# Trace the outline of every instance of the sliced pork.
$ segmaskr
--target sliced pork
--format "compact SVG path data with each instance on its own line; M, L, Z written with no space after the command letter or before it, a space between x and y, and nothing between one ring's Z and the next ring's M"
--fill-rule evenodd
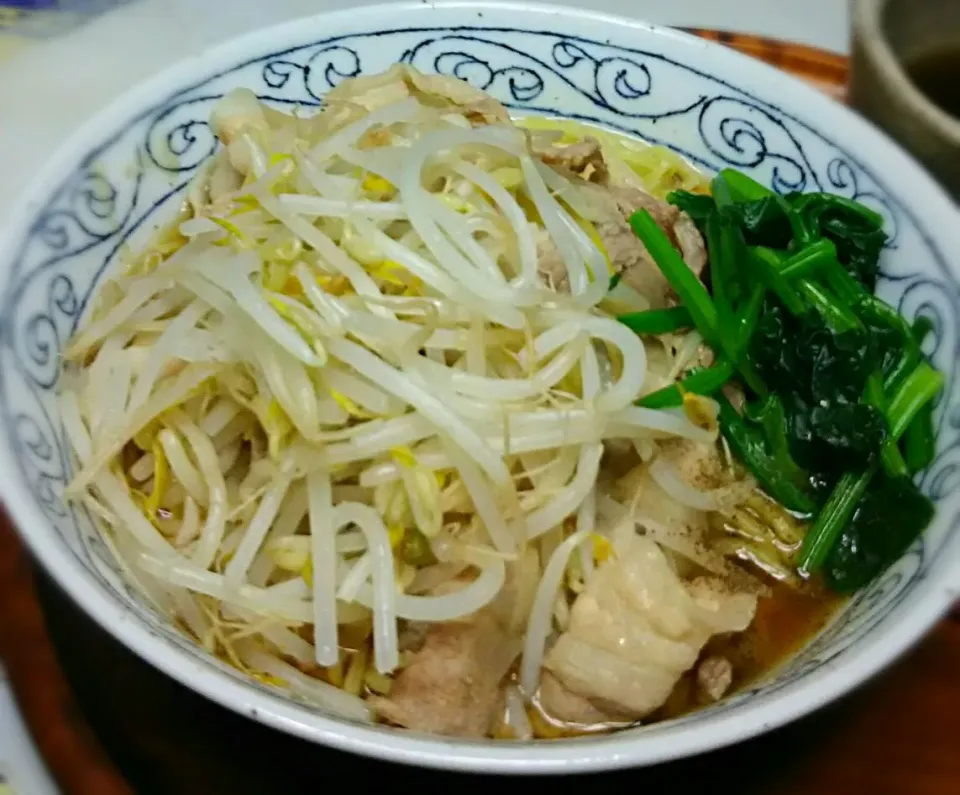
M598 713L610 720L639 720L661 707L683 674L693 668L704 645L713 635L743 631L751 624L756 608L756 596L727 592L718 580L702 578L688 584L680 579L657 544L644 536L633 536L619 544L615 558L598 569L587 590L578 597L571 611L569 627L547 654L544 666L563 689L551 685L540 694L545 710L561 718L579 720L585 713L595 720Z

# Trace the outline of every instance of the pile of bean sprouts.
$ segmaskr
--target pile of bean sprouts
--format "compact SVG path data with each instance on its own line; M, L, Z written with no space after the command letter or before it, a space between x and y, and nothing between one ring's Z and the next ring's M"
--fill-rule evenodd
M360 696L404 665L398 624L459 619L492 604L511 577L521 576L525 603L520 689L534 689L565 573L589 580L621 505L602 478L605 442L631 446L647 461L658 440L680 437L712 444L717 434L676 411L634 407L637 397L678 377L680 362L667 356L653 366L643 341L615 319L613 302L646 309L645 297L628 289L611 292L611 266L591 227L595 211L568 178L533 156L530 132L510 122L481 122L457 105L429 102L413 92L373 109L332 106L313 118L281 114L240 90L220 100L211 123L225 145L193 182L180 217L125 262L98 291L98 302L65 351L61 417L78 462L69 493L94 512L131 579L211 651L323 708L363 720L371 716ZM538 272L538 247L548 236L562 256L569 288L559 292ZM668 468L662 475L666 488L684 491ZM518 563L531 548L537 553L520 575ZM333 675L353 648L344 677ZM710 495L686 494L701 507Z

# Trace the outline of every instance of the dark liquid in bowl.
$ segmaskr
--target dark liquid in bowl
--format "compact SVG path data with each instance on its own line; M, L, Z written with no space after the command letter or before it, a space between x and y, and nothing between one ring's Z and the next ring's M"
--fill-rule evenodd
M960 119L960 41L953 45L930 50L907 59L905 64L906 70L917 87L933 102L949 114Z

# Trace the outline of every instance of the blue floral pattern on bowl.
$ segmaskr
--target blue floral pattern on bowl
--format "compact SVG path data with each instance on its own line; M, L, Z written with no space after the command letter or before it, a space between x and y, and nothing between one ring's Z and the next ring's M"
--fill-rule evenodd
M61 493L70 473L69 456L53 402L58 376L59 350L75 328L99 279L125 246L136 245L173 212L189 179L217 146L206 120L215 101L230 89L242 84L278 107L317 106L331 87L352 76L380 72L394 62L405 62L425 71L454 75L493 94L515 112L555 115L591 122L673 148L706 170L737 167L781 192L825 190L862 201L884 214L891 236L879 290L910 319L924 313L935 322L927 351L946 373L948 384L937 410L939 437L937 459L922 477L923 488L950 517L943 530L929 535L869 588L857 595L840 617L769 682L674 725L731 709L749 699L766 698L844 655L853 644L878 629L911 594L956 533L958 501L950 496L960 488L960 390L958 386L960 284L914 207L906 206L893 186L809 119L802 119L753 93L657 51L638 49L534 27L488 27L478 18L475 25L395 28L339 35L235 63L181 88L114 126L113 133L73 162L72 170L36 210L4 279L0 311L0 421L33 500L79 560L155 634L194 657L199 666L225 667L193 644L143 602L125 582L87 512L62 502Z

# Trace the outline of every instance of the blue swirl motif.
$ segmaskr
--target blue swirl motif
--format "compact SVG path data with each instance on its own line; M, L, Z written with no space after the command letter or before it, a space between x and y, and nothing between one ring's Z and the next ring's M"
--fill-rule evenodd
M1 326L7 328L6 343L18 349L20 369L36 387L47 389L56 382L59 365L59 353L82 310L83 303L70 270L74 259L102 245L106 245L121 232L136 210L143 177L143 163L138 149L127 162L125 182L121 188L93 154L86 159L74 175L70 176L31 226L30 233L12 270L14 278L8 286Z
M129 196L124 196L112 180L92 163L88 163L69 179L32 225L28 242L30 249L25 249L23 261L41 260L45 263L53 263L64 257L79 253L87 246L106 240L116 233L128 216L134 205L142 168L139 155L135 155L134 162L136 173L133 179L128 181L132 187Z
M508 102L526 104L534 101L542 95L544 88L544 81L537 70L523 64L494 65L496 60L503 54L497 43L475 36L452 35L439 38L426 38L401 55L400 61L415 66L423 71L456 77L481 90L500 95L506 87Z
M942 505L960 485L960 410L958 388L960 290L915 218L854 158L808 125L730 85L663 56L550 33L457 28L426 31L397 30L342 37L264 56L223 72L146 111L118 136L90 155L38 215L14 267L14 286L7 286L0 312L2 329L0 344L11 351L16 375L22 375L33 397L13 400L7 372L0 379L0 406L7 431L15 446L22 475L38 506L60 527L67 526L86 540L87 567L116 574L118 570L83 510L67 511L58 497L68 475L67 452L46 408L57 377L58 355L94 284L76 281L70 268L102 242L122 240L181 187L218 145L206 121L213 103L238 82L234 74L254 66L251 88L267 101L315 106L341 80L383 67L395 42L393 60L407 62L425 71L454 75L488 91L512 108L573 115L660 142L658 122L679 119L688 137L673 147L700 165L713 169L729 165L743 169L780 191L828 190L868 203L884 215L891 230L891 248L913 242L935 260L942 278L914 272L886 273L884 283L907 318L927 314L936 326L927 351L948 374L947 396L938 410L940 441L937 459L923 478L924 490ZM935 551L921 543L867 590L774 680L711 710L720 712L747 699L761 698L804 677L840 655L894 612L924 575ZM162 638L209 666L224 669L152 611L115 575L109 584ZM130 155L137 167L133 188L98 171L93 164L97 157L114 153ZM145 164L170 177L139 194ZM102 273L115 249L91 272Z
M208 121L210 106L220 97L209 95L174 101L156 112L146 132L144 150L152 165L163 171L174 174L191 173L216 150L217 142Z
M26 479L38 505L55 523L68 515L59 493L65 484L66 471L63 462L63 450L53 432L46 412L41 409L39 416L22 413L13 418L13 442Z
M51 388L58 378L60 363L59 355L66 340L64 331L71 328L80 311L80 302L72 280L63 273L54 276L47 286L47 303L40 311L33 313L25 323L22 333L22 347L27 357L25 369L35 384L43 388Z
M335 87L344 80L361 74L361 63L359 55L355 49L338 45L322 47L310 53L303 63L287 57L273 58L266 61L261 70L261 79L269 89L287 91L294 100L303 101L305 93L310 102L303 104L319 104L326 92ZM291 83L294 77L299 78Z
M650 60L666 75L672 69L681 68L655 56L644 57L628 56L608 48L599 48L567 38L552 37L546 52L540 53L534 46L528 51L505 41L495 40L479 31L475 33L452 33L422 40L404 52L400 60L423 70L457 77L480 89L490 92L507 105L517 108L563 114L563 109L552 106L557 91L574 92L587 101L594 111L609 111L624 119L656 120L686 113L703 103L704 97L697 92L679 106L654 94Z
M76 230L91 238L101 238L111 233L115 225L115 214L117 209L118 191L104 175L90 170L80 175L68 191L67 208L55 209L40 216L34 230L37 237L54 251L61 252L67 250Z
M732 96L718 96L709 99L702 105L698 119L698 128L702 141L712 155L722 161L725 166L748 170L770 168L769 183L778 193L800 192L810 189L821 190L820 181L802 146L785 122L775 113L757 104Z
M553 62L559 68L567 72L580 68L586 67L593 83L592 92L588 85L587 92L601 106L611 109L616 109L622 101L631 102L650 95L653 87L653 83L649 67L638 60L617 55L598 56L577 42L562 40L554 45L551 51Z

